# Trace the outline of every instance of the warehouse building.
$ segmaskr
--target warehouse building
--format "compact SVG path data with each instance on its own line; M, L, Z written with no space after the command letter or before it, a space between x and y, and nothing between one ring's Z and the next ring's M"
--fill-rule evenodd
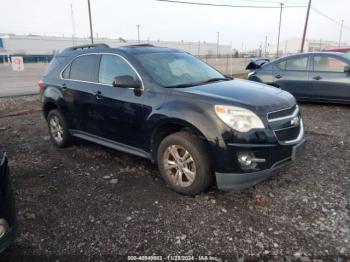
M336 48L342 48L349 47L350 45L348 43L342 42L339 46L339 42L334 41L330 41L319 39L320 40L310 39L306 39L304 45L304 49L306 52L310 52L321 51L330 50ZM280 42L279 46L279 50L278 53L281 54L289 54L301 52L300 51L302 39L300 38L289 38L284 41ZM277 46L273 44L270 48L271 52L276 52Z
M19 55L23 56L25 62L44 62L50 60L53 55L68 47L77 45L90 44L90 38L80 38L64 37L48 36L26 35L18 35L8 34L6 35L0 35L0 62L7 62L10 56L15 55ZM142 41L142 43L152 44L158 46L179 49L197 56L208 56L217 54L217 43L196 42L198 43L193 42L157 41ZM121 38L95 38L94 43L105 43L112 47L118 47L126 45L138 44L138 41L132 40L125 40ZM219 54L226 55L231 53L231 47L228 45L219 45Z

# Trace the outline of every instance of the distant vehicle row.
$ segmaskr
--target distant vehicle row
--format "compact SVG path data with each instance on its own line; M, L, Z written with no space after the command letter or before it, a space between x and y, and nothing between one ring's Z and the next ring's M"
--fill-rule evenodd
M265 83L282 89L291 93L299 100L325 102L350 103L350 53L326 52L314 52L287 56L270 62L268 59L256 58L245 68L251 71L248 76L248 80Z

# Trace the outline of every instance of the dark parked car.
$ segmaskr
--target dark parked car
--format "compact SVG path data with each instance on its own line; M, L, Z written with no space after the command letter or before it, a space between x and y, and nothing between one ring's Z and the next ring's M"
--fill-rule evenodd
M177 192L191 195L199 193L209 187L215 178L218 188L225 190L252 185L271 175L275 170L292 161L302 148L304 141L303 123L294 97L287 92L266 85L244 80L231 80L190 54L172 49L141 45L113 48L101 44L70 48L55 56L39 85L41 91L44 116L47 120L50 134L54 144L59 147L68 146L73 136L149 159L158 164L160 172L166 182Z
M325 102L350 103L350 54L339 53L335 52L315 52L311 53L307 53L287 56L270 62L265 59L254 59L246 68L251 71L248 76L248 80L264 83L280 88L289 92L295 96L299 100Z
M13 193L12 192L11 184L8 165L8 161L5 153L0 152L0 252L2 252L10 243L13 239L15 235L17 224Z

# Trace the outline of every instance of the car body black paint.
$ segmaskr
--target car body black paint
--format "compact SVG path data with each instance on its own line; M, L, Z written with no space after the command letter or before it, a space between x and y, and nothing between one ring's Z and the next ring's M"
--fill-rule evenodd
M217 179L218 187L224 189L239 187L236 183L229 184L225 178L225 185L220 184L222 174L235 176L241 174L253 172L242 169L238 163L237 152L250 150L258 157L265 158L267 162L259 164L254 172L256 179L248 178L251 183L238 181L241 185L247 186L262 180L260 172L264 171L264 177L281 162L289 162L292 157L293 148L298 144L304 143L302 122L300 126L300 135L297 140L290 143L285 143L276 139L275 130L291 127L289 116L273 123L268 121L267 117L268 113L293 107L296 103L295 98L289 93L270 86L243 80L220 81L186 88L165 88L156 83L147 73L135 57L139 54L150 52L181 52L174 49L138 46L140 47L98 48L79 51L67 51L57 55L64 57L64 61L54 70L43 78L45 88L42 94L42 102L45 116L48 108L53 105L59 109L67 120L71 134L100 144L148 158L155 162L154 144L157 140L156 136L165 126L174 125L190 129L199 136L207 141ZM142 81L142 87L138 89L119 88L103 84L70 80L61 78L61 72L76 58L83 55L91 55L100 56L104 54L109 54L123 57L136 70ZM247 133L241 133L232 129L219 119L214 110L215 105L239 106L251 110L260 117L266 128L262 129L251 130ZM297 116L301 119L300 113L296 112Z
M11 242L14 239L17 227L17 223L15 207L15 203L13 194L12 189L7 157L5 153L0 152L0 220L6 220L8 227L7 231L0 239L0 252L2 252Z
M314 64L316 58L320 57L329 58L349 66L350 64L350 58L348 54L333 52L312 52L303 54L291 55L275 60L271 62L267 62L261 65L255 61L253 61L248 65L247 69L253 71L249 75L248 80L259 82L278 87L291 93L299 100L308 101L346 103L350 103L350 72L344 72L344 70L336 71L338 72L317 69ZM288 60L303 57L308 59L306 70L284 70L278 67L278 64Z

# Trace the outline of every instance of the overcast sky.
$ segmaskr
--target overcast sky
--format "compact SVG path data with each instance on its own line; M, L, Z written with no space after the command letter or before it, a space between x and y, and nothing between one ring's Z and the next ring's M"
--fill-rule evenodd
M279 13L279 9L260 9L199 6L169 3L152 0L91 0L92 15L94 34L98 33L99 36L122 37L128 39L137 39L136 25L140 23L141 39L199 41L216 42L216 31L220 31L220 42L227 44L232 43L234 48L256 48L265 41L267 35L269 44L274 44L277 40ZM76 31L76 36L87 36L89 32L87 0L1 0L0 32L5 33L59 35L71 36L73 32L70 5L73 5ZM338 21L344 20L344 25L348 26L343 31L343 40L350 43L350 20L349 16L350 0L313 0L313 7ZM315 12L311 10L307 38L338 41L340 26ZM306 14L306 8L284 8L283 13L281 32L281 40L288 38L301 37ZM220 4L278 6L280 1L275 0L194 0L192 1ZM284 0L285 5L306 5L308 0Z

